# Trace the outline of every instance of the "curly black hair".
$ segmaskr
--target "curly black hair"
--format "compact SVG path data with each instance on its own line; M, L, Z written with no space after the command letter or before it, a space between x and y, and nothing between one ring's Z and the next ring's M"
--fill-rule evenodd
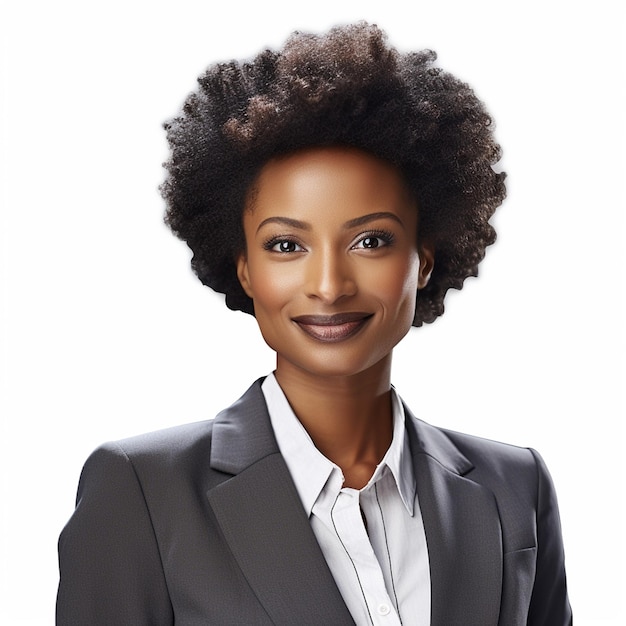
M249 62L232 62L213 65L198 79L199 89L187 97L181 114L165 124L171 155L165 166L169 174L160 189L167 204L165 220L177 236L186 241L193 253L192 268L204 284L225 295L228 308L254 314L253 303L240 286L236 273L236 258L245 248L242 221L246 195L263 165L271 158L312 146L352 146L396 165L417 201L419 213L419 241L428 241L435 249L434 269L428 285L419 292L413 325L431 322L444 311L443 301L448 288L460 289L466 277L477 275L477 267L496 235L488 220L505 196L504 173L495 172L492 166L500 159L500 148L493 138L491 117L469 86L434 65L436 54L431 51L401 53L387 44L385 34L376 26L362 22L335 28L323 35L294 32L279 52L265 50Z

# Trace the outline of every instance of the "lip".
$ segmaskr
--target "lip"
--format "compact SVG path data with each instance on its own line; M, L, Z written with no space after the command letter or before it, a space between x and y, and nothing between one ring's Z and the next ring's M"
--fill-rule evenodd
M361 330L371 318L373 314L365 312L348 312L331 315L302 315L291 319L308 335L314 339L323 342L332 343L342 341L353 336Z

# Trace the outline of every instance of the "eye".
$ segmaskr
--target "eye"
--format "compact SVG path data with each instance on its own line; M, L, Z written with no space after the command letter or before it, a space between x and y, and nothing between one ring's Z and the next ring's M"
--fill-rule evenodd
M264 248L270 251L284 254L298 252L305 250L295 241L290 239L283 239L273 238L268 241L264 244Z
M384 245L381 239L377 237L366 237L359 242L363 248L376 248L380 245Z
M365 249L370 250L385 247L391 245L394 241L394 235L390 232L382 231L373 232L367 233L360 237L352 247L352 249Z

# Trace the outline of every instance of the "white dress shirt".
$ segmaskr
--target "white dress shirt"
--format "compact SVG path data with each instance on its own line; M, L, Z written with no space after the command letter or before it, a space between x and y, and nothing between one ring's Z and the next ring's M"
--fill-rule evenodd
M395 626L426 626L430 624L430 573L426 540L416 489L416 481L404 422L405 418L402 403L392 388L393 436L391 445L366 486L359 490L343 487L344 477L341 469L319 451L291 408L275 377L272 373L263 383L262 387L276 439L295 484L317 540L347 607L358 625Z

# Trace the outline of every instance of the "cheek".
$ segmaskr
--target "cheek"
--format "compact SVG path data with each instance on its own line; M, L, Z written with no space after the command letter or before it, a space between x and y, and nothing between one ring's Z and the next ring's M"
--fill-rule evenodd
M419 258L415 255L408 258L394 259L387 264L375 266L367 275L368 284L372 290L390 311L399 311L409 307L412 317L415 304L419 272Z
M277 265L257 264L250 272L250 282L253 290L255 307L256 309L261 308L269 312L273 312L278 310L291 299L298 284L298 280L287 269Z

